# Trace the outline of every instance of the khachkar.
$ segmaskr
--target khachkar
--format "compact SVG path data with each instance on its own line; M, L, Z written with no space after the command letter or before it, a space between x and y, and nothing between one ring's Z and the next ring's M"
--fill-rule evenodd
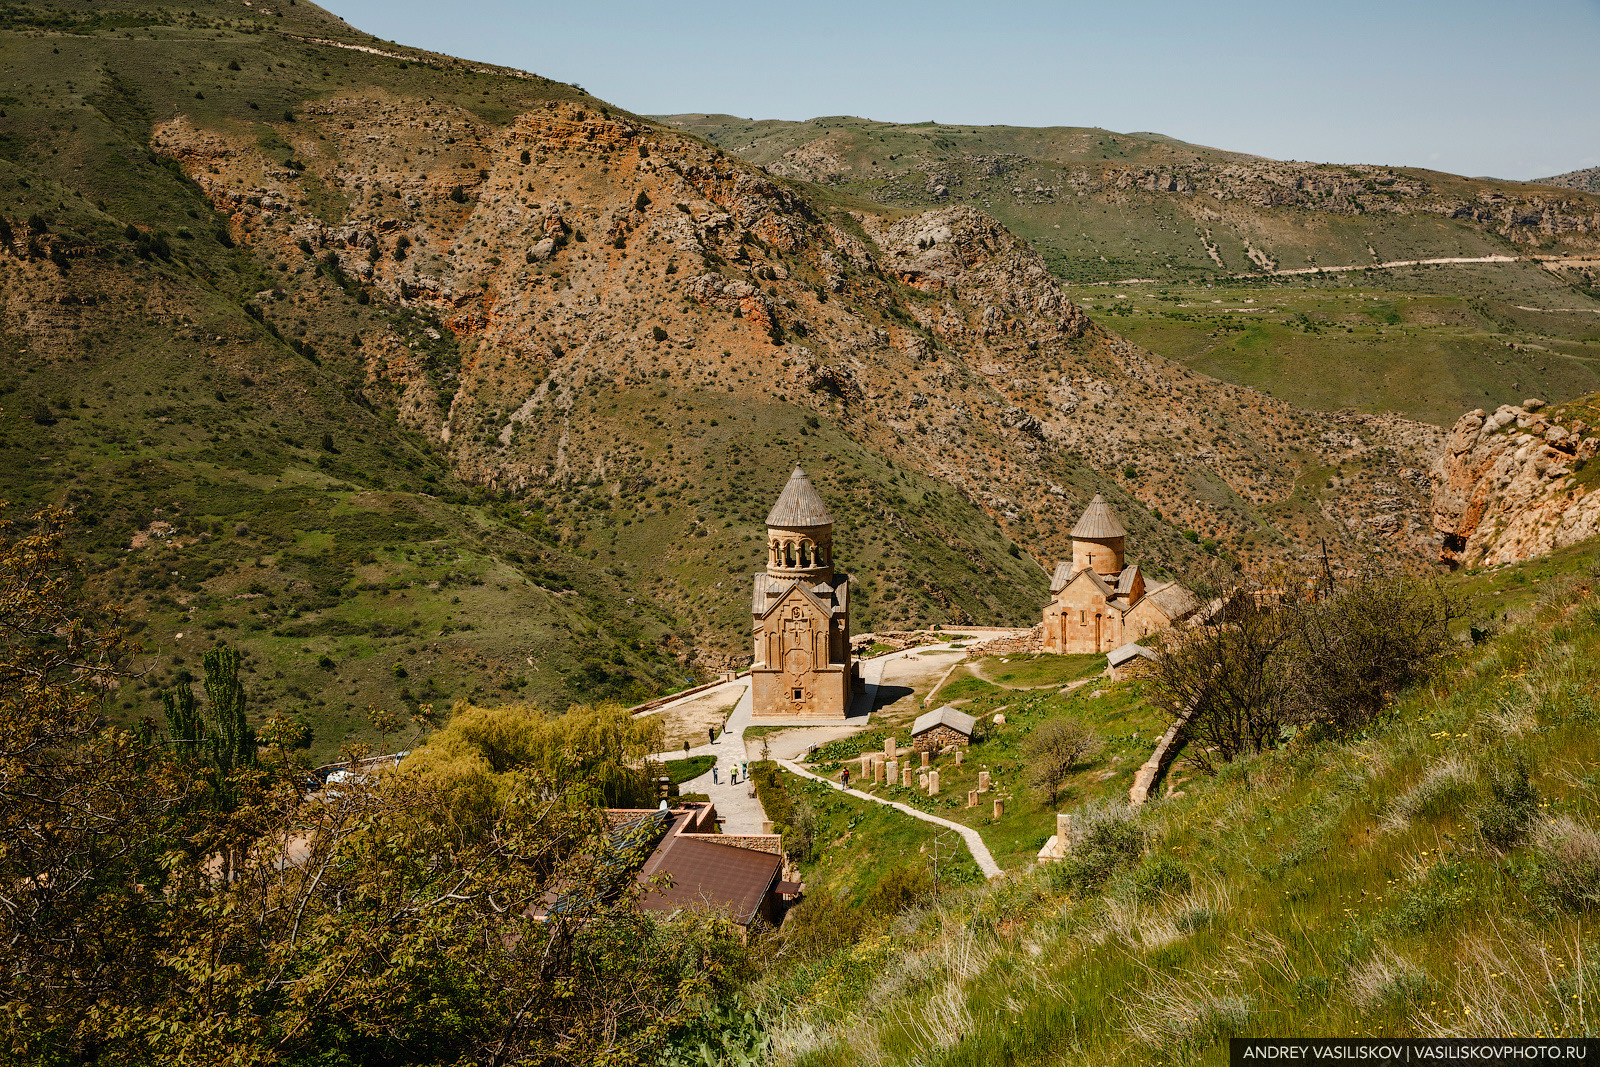
M842 720L847 716L857 685L850 647L849 576L835 576L833 568L832 517L803 470L797 466L767 518L768 558L766 571L754 576L753 603L754 660L751 670L754 718Z

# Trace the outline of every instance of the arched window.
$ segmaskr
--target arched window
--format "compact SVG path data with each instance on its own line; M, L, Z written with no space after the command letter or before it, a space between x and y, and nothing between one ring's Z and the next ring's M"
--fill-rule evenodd
M792 541L785 542L784 555L784 565L792 568L795 564L795 547Z
M813 544L808 540L802 540L800 544L800 566L810 568L813 564Z

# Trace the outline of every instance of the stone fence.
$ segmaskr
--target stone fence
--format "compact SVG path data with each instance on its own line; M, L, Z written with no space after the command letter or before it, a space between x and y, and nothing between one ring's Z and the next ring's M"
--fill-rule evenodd
M968 646L966 657L969 661L992 655L1011 655L1043 652L1044 648L1044 625L1042 621L1026 633L1000 637Z

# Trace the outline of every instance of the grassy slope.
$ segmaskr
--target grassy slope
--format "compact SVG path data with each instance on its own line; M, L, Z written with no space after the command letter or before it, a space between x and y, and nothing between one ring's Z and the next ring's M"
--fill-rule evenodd
M1517 247L1479 226L1426 213L1342 215L1295 206L1256 208L1230 201L1212 225L1201 226L1179 197L1133 189L1106 195L1073 194L1071 177L1107 165L1165 167L1252 159L1155 135L1068 128L957 127L938 124L897 125L850 117L827 117L800 123L753 122L728 116L682 115L665 119L759 163L782 167L785 154L821 137L838 164L837 188L899 207L934 204L933 181L948 182L952 198L979 205L1036 247L1078 300L1103 309L1113 297L1102 285L1131 298L1129 317L1105 321L1142 346L1206 372L1310 407L1390 410L1446 426L1464 410L1542 396L1565 399L1600 385L1600 302L1580 286L1534 265L1440 266L1315 277L1227 278L1255 271L1246 247L1264 250L1283 268L1425 258L1517 254ZM1525 196L1526 185L1396 169L1388 173L1424 180L1439 193L1468 198L1483 192ZM1286 311L1257 330L1241 330L1237 317L1202 307L1220 298L1226 307L1264 290ZM1400 313L1400 330L1345 311L1352 290ZM1161 303L1176 299L1191 306L1180 317ZM1338 324L1337 329L1306 329L1300 315L1314 325Z
M892 940L916 946L885 966L854 969L851 961L883 951L876 942L774 975L762 992L778 1020L779 1062L813 1064L862 1062L951 1064L1174 1061L1224 1063L1227 1035L1591 1034L1600 1001L1594 939L1546 887L1540 855L1528 844L1501 855L1481 843L1475 813L1489 802L1488 778L1521 754L1532 763L1540 818L1566 814L1595 824L1600 620L1594 588L1600 551L1592 544L1541 561L1461 579L1483 607L1513 619L1505 632L1442 667L1432 682L1402 697L1388 722L1346 742L1298 743L1234 764L1214 778L1190 778L1139 817L1150 846L1139 867L1118 872L1103 892L1080 893L1052 883L1051 869L1025 871L897 921ZM1177 888L1155 889L1156 873L1177 870ZM809 987L824 974L839 977L827 990Z
M471 74L452 61L406 49L410 64L349 50L306 49L285 32L379 44L310 5L287 6L271 21L242 16L237 5L200 3L165 12L115 4L55 4L53 11L10 13L3 28L13 88L0 106L0 210L17 237L0 271L11 297L10 329L0 339L0 390L9 419L0 435L0 495L19 513L52 498L79 509L78 548L91 560L100 591L127 602L151 657L119 709L130 717L156 713L153 690L197 669L199 654L219 637L243 646L254 707L303 714L314 728L313 759L330 758L344 740L376 739L365 710L496 694L562 705L575 698L636 698L686 681L672 615L655 604L629 604L623 587L597 563L561 550L533 515L466 493L433 445L395 422L395 397L365 373L358 344L396 343L426 359L447 401L446 381L459 360L451 334L422 314L359 300L355 289L309 264L259 258L235 246L199 191L148 151L150 124L182 111L226 127L259 114L276 119L326 90L376 82L398 92L446 94L487 117L504 117L539 100L582 96L562 84ZM176 526L175 536L130 549L132 537L157 519ZM161 235L171 253L151 252L150 236ZM272 150L272 127L257 123L263 145ZM22 221L37 217L47 228L32 234Z

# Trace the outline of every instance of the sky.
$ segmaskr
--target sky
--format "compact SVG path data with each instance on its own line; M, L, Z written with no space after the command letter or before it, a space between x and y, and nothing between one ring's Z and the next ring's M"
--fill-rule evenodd
M1099 127L1120 132L1157 132L1198 144L1282 159L1427 167L1462 174L1527 180L1600 164L1600 0L1410 0L1143 2L1021 0L981 3L816 0L809 4L580 0L559 5L498 0L321 0L356 28L397 43L525 70L579 86L603 100L639 114L724 113L751 118L799 119L846 114L893 122Z

